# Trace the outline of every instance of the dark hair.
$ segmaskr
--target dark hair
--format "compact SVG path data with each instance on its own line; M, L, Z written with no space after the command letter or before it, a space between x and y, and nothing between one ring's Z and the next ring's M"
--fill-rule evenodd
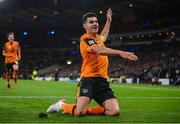
M87 18L91 17L95 17L98 18L97 14L93 12L89 12L85 14L84 14L82 18L82 23L84 24L87 19Z
M15 35L14 32L9 32L8 34L7 32L7 37L10 35Z

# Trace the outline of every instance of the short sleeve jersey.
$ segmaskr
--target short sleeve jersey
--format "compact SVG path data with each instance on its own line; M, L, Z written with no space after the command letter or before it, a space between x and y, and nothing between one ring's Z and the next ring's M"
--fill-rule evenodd
M4 47L4 50L6 54L13 54L13 56L7 57L5 57L5 63L12 63L16 61L18 61L19 57L18 59L18 55L19 43L17 41L13 41L13 43L7 42Z
M101 47L105 47L103 40L100 35L95 35L85 34L80 37L80 49L81 55L83 60L81 69L81 73L80 77L102 77L107 79L108 77L108 57L103 55L99 55L95 53L92 49L94 46L95 45L99 45Z

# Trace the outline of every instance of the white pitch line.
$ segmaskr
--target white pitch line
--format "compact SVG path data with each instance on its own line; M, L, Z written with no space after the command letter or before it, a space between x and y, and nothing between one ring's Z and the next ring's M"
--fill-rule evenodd
M62 98L69 99L75 99L75 97L67 97L53 96L0 96L0 99L55 99L53 98L58 99ZM159 96L145 97L136 96L132 97L115 97L118 99L180 99L180 97L166 97L162 96L164 97Z
M0 96L0 98L4 98L7 99L5 98L10 99L45 99L58 98L62 98L59 96ZM72 97L65 97L66 98L74 98ZM63 98L64 98L64 97L63 97Z
M152 97L154 96L148 97L138 97L134 96L136 97L118 97L116 98L125 99L180 99L180 97L166 97L156 96Z
M150 90L163 91L173 91L178 92L179 91L180 93L180 89L178 88L170 89L158 88L151 86L153 87L143 87L131 86L133 87L127 86L115 86L118 87L122 87L123 89L123 87L131 89L135 89L146 90Z

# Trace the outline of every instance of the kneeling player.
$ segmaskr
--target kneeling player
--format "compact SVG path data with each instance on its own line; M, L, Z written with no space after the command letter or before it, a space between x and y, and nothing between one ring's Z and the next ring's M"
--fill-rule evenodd
M109 48L105 47L104 43L109 33L110 25L112 18L112 13L111 9L108 9L107 14L107 20L104 28L100 35L96 34L98 33L99 26L97 18L97 15L94 13L88 13L84 15L82 20L84 29L86 30L86 34L82 35L80 39L80 50L83 60L81 71L81 80L79 84L79 93L77 99L77 104L66 104L63 99L60 100L56 103L50 106L47 110L47 112L57 112L63 109L64 113L70 113L71 115L80 116L88 114L95 115L102 115L100 114L115 116L115 115L119 115L120 111L119 105L117 100L112 90L109 85L109 82L107 81L108 75L107 76L108 72L107 73L108 67L108 56L117 56L131 60L137 60L137 56L130 52L120 51L122 50L116 50ZM100 105L95 107L90 107L88 106L92 98L93 99Z

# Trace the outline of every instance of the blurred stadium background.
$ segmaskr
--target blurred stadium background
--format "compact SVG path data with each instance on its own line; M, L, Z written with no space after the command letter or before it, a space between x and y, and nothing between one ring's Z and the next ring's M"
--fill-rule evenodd
M0 91L2 95L25 95L35 95L27 92L30 87L29 92L32 92L33 84L37 83L39 88L44 86L44 82L53 81L77 82L79 80L79 76L81 65L81 58L79 50L79 38L84 32L82 27L81 18L83 14L89 11L96 12L99 16L100 21L99 22L101 29L105 22L107 9L112 7L113 13L113 20L109 37L106 46L113 48L134 52L139 58L139 62L132 62L119 58L113 57L109 57L110 63L109 70L110 82L114 82L113 87L116 87L116 83L124 83L121 89L114 88L118 91L126 87L125 83L142 83L143 85L138 86L140 90L144 90L145 84L180 85L180 16L179 12L180 0L95 0L0 0L0 49L2 52L3 44L7 41L6 34L9 32L15 32L15 39L20 42L22 53L22 58L20 65L19 78L24 82L23 86L17 87L10 93L6 92L5 81L6 80L1 80ZM172 103L173 100L167 103L160 99L153 104L158 108L159 106L163 112L167 106L161 106L162 102L173 105L173 110L170 106L171 111L173 114L169 116L170 113L165 113L168 115L159 117L153 112L157 110L152 109L152 114L155 120L138 120L134 119L127 121L122 118L114 122L179 122L178 118L179 100L179 89L170 86L166 87L167 93L165 94L164 87L156 86L161 89L157 93L152 90L149 94L146 92L136 91L134 92L139 92L136 97L138 97L143 94L161 97L161 96L170 98L174 96L178 99ZM60 94L53 92L53 90L58 92L58 89L54 90L49 84L45 83L48 88L44 90L50 89L46 95L66 96L67 92ZM1 53L0 58L0 77L3 79L5 74L4 59ZM9 103L11 99L1 97L0 100L4 101L1 105L2 112L7 112L4 106ZM46 106L54 102L44 100L43 102L38 104L41 111L46 109ZM132 91L127 91L126 93L122 92L118 95L132 96ZM40 86L37 81L31 83L23 80L43 80ZM125 112L129 112L127 108L131 102L130 100L128 105L122 103L125 108ZM143 114L146 114L148 108L138 114L143 118ZM30 108L37 107L33 100L29 102L33 105L28 107ZM8 117L1 122L13 122L14 118L8 121ZM44 95L43 88L40 93L34 94L38 96ZM148 106L149 101L145 101L143 106L154 107L150 105ZM15 119L15 122L35 122L27 120L19 121ZM1 117L6 117L11 113L2 114L0 111ZM14 103L14 107L18 107L15 104L19 104L18 101ZM113 118L105 121L112 122ZM162 119L160 120L156 120L156 116ZM73 121L67 121L70 122L79 122L79 120ZM60 84L55 85L62 87L64 86ZM94 121L87 121L88 122L96 122L96 117ZM42 108L40 104L46 104ZM135 110L131 114L135 113L139 110ZM86 119L82 120L81 122L86 122ZM27 101L23 101L25 106ZM169 117L170 118L166 120L165 117ZM140 105L139 101L136 105ZM18 112L21 108L17 108ZM20 118L21 114L16 118ZM38 123L42 121L34 121ZM49 121L51 122L58 122L57 121Z
M97 0L99 1L83 0L74 1L70 0L46 0L42 1L18 0L1 0L0 5L0 32L1 50L3 44L6 40L6 32L13 31L16 35L16 39L20 42L22 49L22 60L20 64L20 79L32 79L32 74L33 70L37 70L37 76L47 80L52 78L58 80L61 78L67 78L76 79L79 77L81 61L79 50L79 37L83 34L83 30L81 20L82 15L88 11L92 11L98 13L101 27L102 27L105 21L107 8L112 8L113 12L113 20L110 35L108 39L107 46L113 48L126 50L134 52L139 56L139 62L131 62L121 59L110 57L110 63L109 72L110 78L121 78L120 82L126 81L126 82L151 82L152 78L157 81L157 78L170 79L167 81L162 80L167 84L179 84L180 52L179 42L180 34L179 30L180 26L179 6L180 2L177 0L149 0L145 1L141 0ZM0 60L1 76L3 76L4 72L3 58L1 56Z

